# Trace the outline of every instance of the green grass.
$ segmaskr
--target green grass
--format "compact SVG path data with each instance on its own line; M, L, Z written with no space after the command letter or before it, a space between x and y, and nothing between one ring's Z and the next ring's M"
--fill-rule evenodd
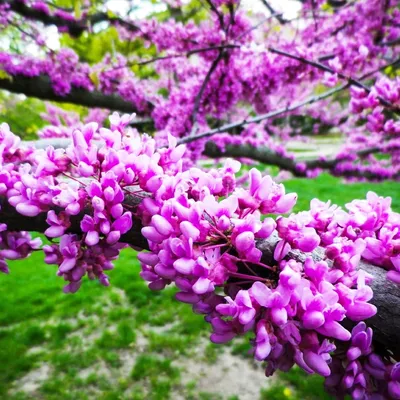
M192 376L193 382L184 384L182 367L178 367L183 360L196 357L196 363L217 364L221 347L204 341L211 329L201 316L193 313L190 306L174 301L175 288L168 288L161 292L151 292L139 276L140 268L133 250L125 250L110 274L111 287L105 288L94 281L85 280L79 292L73 295L65 295L62 291L63 282L56 274L56 267L43 264L42 254L35 253L28 260L10 262L10 275L0 275L0 301L2 308L0 315L0 398L13 400L32 399L60 400L107 399L170 399L179 393L186 399L229 399L221 394L213 393L212 388L199 388L196 382L198 377ZM367 191L372 190L383 196L393 196L393 209L400 211L399 184L391 182L381 183L344 184L338 179L325 174L315 179L295 179L285 182L287 192L297 192L299 196L296 211L307 209L311 199L331 200L342 206L356 198L365 198ZM312 400L329 398L324 394L320 377L307 376L297 368L288 373L279 375L277 382L260 393L260 400L286 399L291 400L305 399ZM237 340L225 348L245 363L249 357L249 336ZM36 389L32 392L19 391L21 382L27 374L32 374L46 366L47 374L35 378ZM203 346L202 351L195 353L199 346Z
M318 178L312 179L301 178L293 179L284 182L287 192L297 192L299 196L294 211L299 211L309 209L309 203L314 197L324 201L332 200L333 203L343 206L354 199L365 199L367 191L373 191L382 196L388 196L392 197L392 208L398 212L400 209L400 195L399 197L400 183L388 181L380 183L356 183L348 184L344 183L339 179L327 174L321 174Z
M268 388L262 390L260 400L280 400L284 399L291 400L332 400L334 399L323 391L323 378L317 375L308 375L298 367L294 367L289 373L278 373L279 380Z

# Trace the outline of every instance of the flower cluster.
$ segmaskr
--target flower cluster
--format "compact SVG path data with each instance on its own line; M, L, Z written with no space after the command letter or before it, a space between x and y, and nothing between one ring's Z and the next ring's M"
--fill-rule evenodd
M49 106L46 118L50 124L38 134L43 138L66 138L69 147L37 149L24 146L5 124L0 125L0 212L7 224L0 224L0 271L8 273L7 259L25 258L33 251L43 249L46 263L57 265L57 274L67 282L64 292L75 293L87 277L107 286L111 283L107 274L121 250L130 245L141 250L142 277L153 291L176 285L176 299L189 304L210 323L212 342L221 344L250 331L253 357L266 363L266 375L288 370L295 364L307 372L325 376L327 390L339 398L349 395L355 399L400 399L400 365L394 362L392 354L374 346L370 319L377 313L372 288L373 276L365 271L365 261L387 270L388 285L400 284L400 216L391 210L390 200L369 192L366 199L349 202L345 209L313 199L308 211L290 214L298 195L286 192L284 186L254 169L237 180L241 163L229 159L220 169L203 170L194 165L200 157L211 154L204 139L183 147L178 139L225 124L234 128L213 137L213 143L220 152L239 147L266 148L274 163L300 176L314 176L324 169L352 179L398 179L400 175L400 123L392 116L400 110L400 79L383 76L384 63L398 59L399 51L394 45L400 38L400 14L396 1L362 0L341 6L321 1L304 1L297 27L278 14L259 21L241 11L237 0L209 0L210 18L181 18L186 22L153 18L136 22L109 17L102 7L100 16L115 26L120 40L133 43L139 54L151 54L154 59L128 58L114 51L92 66L82 61L70 47L47 53L44 40L33 20L24 21L22 38L33 37L43 58L0 52L0 83L19 91L20 82L39 82L55 97L72 98L77 91L101 100L104 106L136 110L154 123L155 136L141 135L130 126L132 116L112 114L105 129L103 111L93 111L82 124L78 115ZM38 0L20 0L18 8L0 4L0 24L18 30L21 7L40 21L52 20L60 32L91 31L85 9L81 17ZM300 162L288 151L288 141L312 142L312 135L338 128L348 139L335 158ZM333 97L322 101L315 93L321 83L328 88L351 81L349 109ZM26 232L14 232L20 228L8 214L37 223L38 228L51 242L44 246ZM262 123L241 124L240 136L231 121L248 121L249 115L271 113ZM376 78L371 89L349 78ZM180 0L167 0L171 8L184 5ZM286 111L303 102L306 107Z
M178 289L176 300L191 304L194 312L203 314L212 327L211 341L221 344L249 331L254 333L253 350L255 359L267 362L266 374L271 376L277 369L286 371L296 364L309 373L317 373L327 378L326 386L338 395L346 393L356 398L372 393L377 388L395 400L399 390L398 369L386 355L377 355L372 344L372 331L363 322L376 314L376 307L370 303L373 293L369 284L373 277L359 268L361 257L390 270L389 278L396 281L398 262L395 245L398 238L400 216L390 210L390 200L369 192L366 200L356 200L346 206L348 211L313 199L309 211L288 215L298 197L254 168L249 173L248 188L236 186L236 175L240 169L239 161L228 160L221 168L206 172L195 167L185 168L185 148L170 135L168 146L157 150L153 139L128 127L132 116L110 116L110 129L101 128L95 123L90 123L74 130L69 148L37 150L21 147L18 140L3 123L0 137L1 161L1 194L17 212L27 217L44 218L45 234L53 242L44 246L45 262L58 265L58 275L68 282L63 291L73 293L79 289L85 276L106 286L110 284L107 274L121 250L129 244L150 249L137 255L142 264L141 275L152 290L161 290L173 282ZM26 232L12 233L4 223L1 227L0 267L3 272L9 272L4 260L25 257L40 247L40 241L31 239ZM342 324L346 320L360 322L351 332ZM147 242L138 243L139 230L133 227L139 220L142 226L141 233Z

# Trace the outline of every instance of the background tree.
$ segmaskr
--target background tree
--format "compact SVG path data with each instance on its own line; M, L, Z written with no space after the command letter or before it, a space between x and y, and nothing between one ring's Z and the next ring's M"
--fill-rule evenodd
M6 0L0 1L4 48L0 55L0 88L29 97L18 103L13 95L4 94L3 118L25 139L41 138L33 143L22 143L6 124L1 125L1 270L8 273L7 259L20 259L42 248L47 263L58 265L58 274L68 282L63 291L76 293L86 276L108 286L108 271L124 246L147 250L137 255L142 263L142 276L152 290L160 290L173 283L180 289L175 298L189 304L213 326L212 341L221 344L249 331L254 332L253 349L256 360L267 361L266 375L298 365L307 372L326 376L326 389L338 397L349 394L354 398L400 398L399 351L399 215L390 209L390 200L369 192L366 200L353 200L345 210L313 199L309 211L288 215L298 197L255 169L240 174L240 162L228 160L218 169L197 168L203 158L233 158L273 165L296 176L314 177L324 170L347 179L370 180L397 179L399 174L399 84L397 74L400 13L397 1L377 0L342 2L304 1L298 17L290 19L275 10L269 2L262 1L270 16L247 15L236 0L166 1L161 11L138 19L133 5L117 15L109 9L113 2L56 2ZM341 138L337 154L299 161L287 148L293 140L311 142L320 134ZM27 231L43 232L52 242L42 247L40 239L32 239ZM49 104L45 108L33 98L71 104L62 108Z

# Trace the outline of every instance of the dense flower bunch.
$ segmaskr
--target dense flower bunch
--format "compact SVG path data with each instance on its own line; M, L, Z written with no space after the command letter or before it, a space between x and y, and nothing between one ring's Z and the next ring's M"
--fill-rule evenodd
M74 130L71 143L67 149L48 148L44 150L21 147L19 138L12 134L5 123L0 128L1 182L0 189L6 206L29 218L46 215L45 234L53 243L43 246L46 263L58 265L58 274L66 280L65 292L77 292L85 275L106 286L110 284L106 272L114 267L112 263L127 244L147 247L134 241L134 224L142 223L141 233L147 240L149 251L139 253L142 269L141 275L152 290L160 290L173 283L178 287L177 300L192 304L194 312L203 314L212 327L211 341L224 343L246 332L254 332L252 343L255 359L267 362L266 375L272 375L276 369L286 371L296 364L309 373L316 373L325 377L328 390L339 397L348 393L355 399L400 398L399 366L391 361L390 355L375 352L372 342L373 331L363 321L375 315L376 307L370 303L373 293L369 284L373 277L360 268L361 257L389 270L388 277L400 284L398 251L400 216L390 210L390 200L369 192L366 200L356 200L346 206L347 211L317 200L312 200L309 211L287 215L298 200L295 193L285 193L284 187L255 169L250 170L248 188L236 187L236 175L240 169L240 163L229 159L221 169L206 172L196 168L185 168L185 148L170 135L168 146L157 150L153 139L128 127L131 117L114 114L110 119L110 129L101 128L93 122ZM0 228L0 270L9 272L5 260L23 258L41 247L40 240L31 238L26 232L12 233L4 222ZM348 320L358 324L350 332L342 323Z
M88 114L84 119L82 124L79 114L75 112L68 111L50 104L46 104L46 112L41 114L42 119L48 122L49 124L42 128L38 133L39 138L45 139L66 138L71 138L72 134L75 129L81 129L85 123L94 122L98 123L99 125L103 125L106 120L109 113L107 111L99 109L91 109Z
M117 103L137 111L155 127L154 138L130 127L131 115L112 114L104 129L105 112L94 108L82 123L78 115L49 105L45 118L51 124L38 132L42 139L67 139L67 148L23 146L6 124L0 125L0 271L8 274L7 260L25 258L34 251L44 251L46 263L57 265L57 274L66 281L64 292L77 292L87 276L105 286L110 284L108 273L121 250L129 246L140 249L141 275L151 290L161 290L170 285L177 287L176 299L189 304L211 324L213 343L224 343L246 333L251 333L254 358L266 362L266 376L299 365L304 371L325 376L327 390L339 398L349 395L355 399L400 399L400 367L389 350L374 345L372 328L378 311L373 303L373 276L365 271L366 262L378 267L388 280L387 285L400 284L400 215L391 211L391 200L369 192L365 200L355 200L342 208L314 199L308 211L289 214L297 200L296 194L286 193L283 185L253 169L240 175L240 162L228 159L220 169L197 169L195 161L207 154L207 138L196 139L186 147L179 140L214 130L213 145L222 153L232 147L266 148L281 167L301 176L314 176L324 169L350 179L398 179L400 175L400 126L396 116L400 111L400 80L391 76L390 66L399 56L400 14L396 0L363 0L343 5L321 1L304 1L297 24L277 14L257 19L242 12L238 0L209 0L210 18L185 21L184 11L181 19L131 21L107 14L99 5L98 20L116 26L120 38L156 51L154 60L108 53L99 63L88 65L70 47L48 52L38 21L53 21L59 31L75 35L91 30L90 2L84 2L81 16L38 0L0 1L0 26L18 29L21 16L27 15L21 36L38 44L40 57L0 52L0 86L19 91L24 82L42 84L54 98L69 100L78 93ZM338 128L348 139L334 158L298 162L285 146L291 139L310 141L302 135L308 125L310 135ZM50 241L45 245L18 226L19 217L34 222ZM350 87L350 104L328 96ZM140 81L133 71L141 71L141 65L151 65L149 77ZM169 7L185 7L180 0L168 0Z

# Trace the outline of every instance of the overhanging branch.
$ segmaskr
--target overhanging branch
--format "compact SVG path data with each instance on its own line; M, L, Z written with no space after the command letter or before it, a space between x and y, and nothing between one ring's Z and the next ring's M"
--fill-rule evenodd
M59 95L54 92L50 79L46 76L28 77L20 76L13 76L12 79L0 79L0 89L4 89L11 92L24 94L29 97L35 97L43 100L47 100L65 103L71 103L93 108L104 108L129 113L134 113L141 114L131 102L125 100L121 97L116 95L106 95L98 91L89 91L82 89L72 87L70 92L64 96Z
M248 158L265 164L274 165L291 172L296 176L305 176L305 173L298 171L296 167L296 161L292 159L283 156L275 152L264 147L256 147L249 145L226 145L223 151L213 142L211 141L206 144L204 154L207 156L213 158L229 157L236 158Z
M365 262L360 262L359 268L371 274L374 278L371 286L374 292L374 296L371 302L377 307L378 313L374 317L367 320L368 325L372 327L374 331L374 338L377 343L387 349L391 350L395 356L400 355L400 287L386 279L386 271L379 267ZM3 196L0 200L0 223L6 223L10 231L34 231L43 233L47 229L46 218L46 212L42 213L35 217L29 217L18 214L15 208L9 205L6 199ZM144 249L148 248L147 241L141 234L141 226L140 221L134 220L132 229L121 238L121 241L135 247ZM273 257L275 247L279 240L276 234L266 240L262 240L257 243L257 247L262 251L262 258L265 263L269 265L275 264ZM297 250L292 250L287 257L303 263L306 257L310 256L315 260L320 260L324 258L324 249L318 248L311 253L304 253ZM87 209L81 214L71 219L71 226L68 232L78 234L82 233L80 229L80 221L86 213L90 213L91 209ZM133 206L137 206L141 201L140 197L130 196L125 198L124 203Z
M0 0L0 4L8 4L12 11L28 19L38 21L48 26L53 25L60 27L66 28L71 36L78 37L90 27L98 23L105 21L112 23L118 23L122 25L126 28L133 31L137 31L140 29L132 23L124 20L122 18L110 16L104 12L99 12L82 18L78 20L72 19L71 20L63 18L57 15L52 15L38 9L28 6L23 2L19 0Z
M49 226L46 221L47 216L47 212L43 212L34 217L30 217L24 216L18 213L15 208L10 205L5 197L0 197L0 222L7 224L7 226L9 231L23 231L44 233ZM134 218L132 229L121 237L121 241L143 249L148 249L148 242L141 234L141 224L139 220ZM84 215L93 211L87 208L81 214L69 217L71 224L66 233L81 234L80 221L83 219ZM124 204L130 208L135 207L142 201L142 198L134 195L125 196ZM54 206L53 209L57 212L62 211L62 209Z
M342 162L349 161L342 158L322 159L312 159L304 161L289 157L278 153L265 147L257 147L247 144L236 145L232 144L228 144L222 149L215 144L216 143L211 141L206 143L205 150L203 154L211 158L221 158L225 157L238 158L246 158L269 165L273 165L290 172L297 177L306 177L309 170L320 169L333 173L337 176L365 178L372 180L382 180L382 176L376 173L369 171L361 171L356 169L352 170L336 171L335 168ZM370 147L354 153L360 158L383 151L378 147ZM299 168L300 163L304 165L305 169Z

